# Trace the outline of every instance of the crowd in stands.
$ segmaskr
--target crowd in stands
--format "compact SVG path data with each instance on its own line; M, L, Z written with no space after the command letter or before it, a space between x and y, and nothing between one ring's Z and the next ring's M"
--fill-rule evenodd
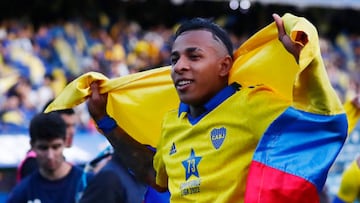
M160 25L151 30L142 30L137 22L132 22L120 20L113 24L110 28L105 25L96 27L90 22L60 22L52 24L44 24L35 29L31 23L18 20L7 20L0 24L0 100L0 133L12 133L25 132L32 116L41 110L48 101L53 98L72 80L85 72L94 71L101 72L109 78L118 77L151 68L167 65L169 58L169 40L173 30L165 28ZM80 112L79 117L81 125L80 129L89 130L93 129L85 109L77 108Z
M109 78L119 77L153 68L169 65L171 40L175 25L169 27L159 24L145 30L138 22L122 19L112 23L103 15L99 24L95 24L90 21L82 20L64 21L42 24L36 27L30 22L21 20L4 20L0 22L0 134L24 133L27 129L32 116L43 109L44 105L51 99L57 96L62 89L75 78L89 71L96 71L102 73ZM334 39L320 38L320 44L325 64L331 81L342 101L352 97L360 91L360 68L360 36L339 31L338 36ZM85 104L75 108L80 122L79 130L90 131L96 130L88 114ZM244 36L231 35L235 46L237 47L245 40Z

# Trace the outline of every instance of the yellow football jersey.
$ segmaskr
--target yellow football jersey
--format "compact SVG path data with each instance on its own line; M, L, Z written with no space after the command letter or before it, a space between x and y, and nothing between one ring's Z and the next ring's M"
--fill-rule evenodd
M205 106L209 112L199 118L190 119L186 111L173 111L167 114L164 120L162 136L154 160L154 165L157 172L157 183L164 187L168 186L171 193L171 202L242 202L244 197L246 179L248 172L248 168L259 140L270 123L289 106L290 101L283 100L270 89L262 86L243 87L231 95L220 95L223 100L214 105ZM213 100L208 103L217 103ZM213 191L223 191L218 193Z

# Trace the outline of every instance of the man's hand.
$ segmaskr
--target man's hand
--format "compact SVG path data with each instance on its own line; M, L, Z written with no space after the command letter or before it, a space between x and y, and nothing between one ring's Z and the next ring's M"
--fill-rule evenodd
M283 21L281 17L277 14L274 14L272 15L275 21L278 31L278 37L281 42L288 52L292 54L295 58L298 63L299 59L300 53L303 47L301 44L293 42L290 37L286 34Z
M95 121L97 121L104 117L106 115L107 115L106 109L107 99L107 94L100 94L99 89L99 84L96 82L94 82L90 84L91 94L88 99L87 106L90 114Z

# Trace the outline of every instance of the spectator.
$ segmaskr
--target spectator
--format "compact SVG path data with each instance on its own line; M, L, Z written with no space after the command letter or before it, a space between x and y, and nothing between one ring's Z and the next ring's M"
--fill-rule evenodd
M125 167L117 153L112 153L110 160L104 166L94 177L88 184L81 198L80 203L92 203L96 202L117 203L121 202L124 203L164 203L169 202L169 193L159 193L155 191L148 191L148 186L136 179L136 178L130 170Z
M73 142L73 138L75 134L76 122L76 115L74 110L72 109L66 109L57 111L54 112L58 113L65 122L66 126L66 132L65 147L69 148L70 147L72 146ZM37 170L38 167L36 159L36 154L34 150L30 149L27 153L25 158L20 164L17 169L17 182L18 182L28 175ZM46 109L46 106L53 100L50 100L45 106Z
M10 203L46 202L61 203L76 203L77 193L82 190L81 179L83 173L81 169L65 161L63 151L66 146L66 124L58 113L47 113L49 114L39 113L31 121L29 130L31 147L37 155L36 158L39 168L39 169L24 179L16 185L10 193L7 202Z

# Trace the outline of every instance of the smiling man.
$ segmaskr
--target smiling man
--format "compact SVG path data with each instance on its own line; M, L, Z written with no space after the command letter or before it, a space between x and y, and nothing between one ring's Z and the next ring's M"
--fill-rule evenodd
M150 126L145 127L155 116L156 112L141 111L138 115L149 114L151 119L142 122L140 128L145 128L144 135L159 136L155 152L150 150L129 133L128 123L122 122L129 111L113 113L112 109L120 109L121 104L129 101L118 97L118 102L112 102L115 97L103 88L108 86L100 81L91 83L88 98L88 108L98 127L118 152L123 160L137 177L160 191L170 190L170 202L221 202L272 203L305 202L318 203L320 193L325 182L327 173L345 141L347 134L347 119L340 101L328 80L318 44L318 37L315 27L305 19L286 14L282 18L274 13L274 23L263 29L252 37L233 53L230 39L224 30L207 19L195 18L181 24L175 34L171 54L171 80L180 102L177 106L170 108L159 118L161 130L152 132ZM148 108L158 110L166 101ZM132 115L139 124L139 117ZM142 82L140 89L145 87ZM150 102L144 98L144 103ZM167 95L163 98L172 98Z

